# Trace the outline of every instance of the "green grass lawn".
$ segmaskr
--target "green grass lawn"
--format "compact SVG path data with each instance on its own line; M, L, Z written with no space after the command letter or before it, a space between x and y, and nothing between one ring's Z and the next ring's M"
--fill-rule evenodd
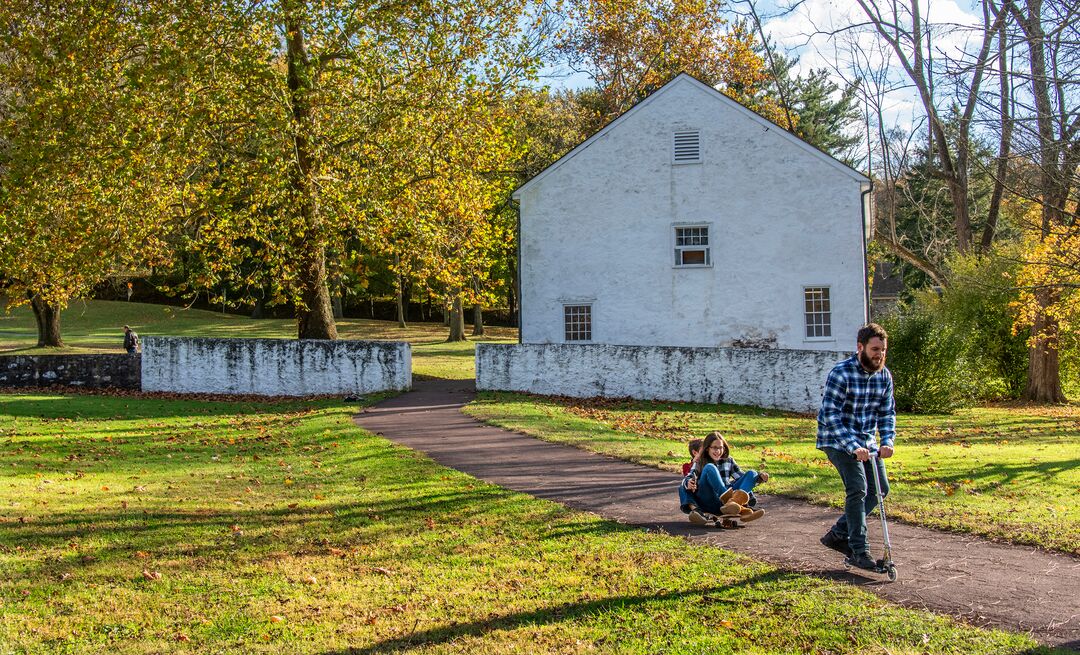
M1026 636L977 629L920 611L901 609L849 585L789 573L729 552L631 528L486 484L358 429L350 420L357 406L334 401L253 404L95 396L0 395L0 652L5 653L590 653L987 653L1047 653Z
M976 534L1080 555L1080 505L1074 501L1080 490L1080 405L1054 407L991 407L962 410L952 415L899 415L896 455L888 462L892 490L889 500L890 515L920 525ZM762 491L800 498L840 508L843 494L838 475L821 452L815 449L816 420L812 416L729 405L558 399L502 393L485 393L465 411L482 420L549 440L673 471L689 460L686 442L720 429L732 444L733 454L743 468L765 469L773 475Z
M108 301L75 302L61 314L61 331L66 347L62 349L36 348L37 332L32 313L25 307L17 308L9 314L0 314L0 354L34 354L96 352L122 352L123 337L122 326L128 324L141 336L190 336L232 338L295 338L296 326L293 319L252 319L235 315L161 305ZM449 330L440 323L414 323L403 329L394 322L363 319L342 319L337 324L340 338L352 339L407 341L412 344L414 375L454 379L470 379L475 376L474 341L445 343ZM487 327L482 341L517 342L517 330L513 328Z

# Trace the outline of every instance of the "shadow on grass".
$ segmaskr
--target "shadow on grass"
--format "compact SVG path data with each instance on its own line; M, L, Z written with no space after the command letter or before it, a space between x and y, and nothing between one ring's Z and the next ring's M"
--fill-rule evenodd
M116 396L101 396L59 395L27 388L24 395L0 395L0 409L6 415L16 417L76 419L81 420L125 420L158 419L162 420L187 419L228 415L269 414L313 409L341 403L335 400L269 399L265 402L253 401L247 399L210 401L193 398L160 399ZM375 402L383 396L373 396L369 402ZM355 402L348 406L355 407Z
M200 507L198 502L179 503L174 498L136 496L128 508L90 510L54 514L17 523L7 522L0 537L0 550L31 553L76 542L83 545L66 558L24 559L20 575L27 577L66 571L74 564L82 567L104 565L119 560L129 560L136 550L161 555L181 551L184 555L220 560L233 560L239 551L246 550L245 561L278 559L281 547L319 549L330 546L348 547L352 542L373 539L394 541L395 537L415 535L429 517L467 516L471 519L490 517L492 525L500 523L508 516L518 516L522 503L533 502L526 497L495 486L484 485L462 492L438 491L441 481L426 480L415 485L401 485L402 497L383 501L361 499L358 503L305 501L292 497L277 500L277 507ZM577 533L608 534L631 531L635 528L602 521L579 524ZM561 539L566 533L526 523L519 526L538 542ZM395 558L420 559L430 554L430 545L418 540L411 546L403 545L396 551ZM83 543L91 534L108 534L108 539L94 549ZM546 520L566 510L554 506L543 516Z
M448 643L463 637L479 637L496 630L511 630L523 627L548 625L589 618L605 613L630 609L645 611L648 605L658 602L685 599L703 607L716 600L713 596L727 596L737 589L798 578L796 574L775 571L750 577L731 585L675 592L630 596L621 596L599 600L566 603L533 611L513 613L478 621L434 628L379 642L366 647L327 651L322 655L374 655L380 653L397 653L424 646L435 646Z

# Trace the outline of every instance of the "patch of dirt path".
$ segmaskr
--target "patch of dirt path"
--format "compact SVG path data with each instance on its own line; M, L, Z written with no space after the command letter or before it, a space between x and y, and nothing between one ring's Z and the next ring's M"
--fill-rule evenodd
M414 390L363 411L355 420L360 426L403 445L425 452L439 463L495 484L646 529L658 530L756 557L787 569L857 584L896 603L959 617L970 624L997 627L1031 634L1042 643L1080 650L1080 558L891 522L890 534L900 579L889 584L884 576L847 570L840 555L817 543L837 516L835 511L796 500L758 494L760 505L768 511L765 518L742 529L722 531L690 525L677 508L677 475L537 439L483 424L459 412L475 395L472 381L417 381ZM870 522L872 552L880 553L879 521Z

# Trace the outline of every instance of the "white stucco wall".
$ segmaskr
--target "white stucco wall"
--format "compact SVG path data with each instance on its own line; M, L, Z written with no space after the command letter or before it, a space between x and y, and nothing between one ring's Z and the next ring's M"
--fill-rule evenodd
M592 304L592 342L607 344L719 347L754 344L786 349L845 350L853 343L858 327L865 321L862 190L858 174L785 136L779 128L750 117L696 81L681 76L578 150L518 191L521 210L521 322L523 343L564 343L563 305L582 303ZM674 267L674 228L675 223L709 224L713 266L693 269ZM833 339L805 339L803 291L806 286L830 287ZM701 130L702 164L674 165L670 162L673 130Z
M692 348L551 344L500 344L478 343L477 348L477 390L510 391L577 397L608 397L737 404L805 412L817 411L827 375L833 366L848 355L839 352L795 350L729 348Z
M390 342L265 339L229 339L144 337L142 357L142 389L146 391L300 396L313 395L364 394L388 390L405 390L411 387L411 349L408 343Z

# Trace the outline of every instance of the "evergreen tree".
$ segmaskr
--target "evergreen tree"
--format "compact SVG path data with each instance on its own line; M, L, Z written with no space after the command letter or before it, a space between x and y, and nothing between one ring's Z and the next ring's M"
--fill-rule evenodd
M863 160L858 150L863 139L858 126L861 116L856 103L857 84L851 84L842 89L832 78L828 70L824 68L812 70L805 76L794 74L793 69L799 60L774 53L773 60L775 69L769 92L775 97L785 97L793 114L796 134L808 142L849 165L856 166Z

